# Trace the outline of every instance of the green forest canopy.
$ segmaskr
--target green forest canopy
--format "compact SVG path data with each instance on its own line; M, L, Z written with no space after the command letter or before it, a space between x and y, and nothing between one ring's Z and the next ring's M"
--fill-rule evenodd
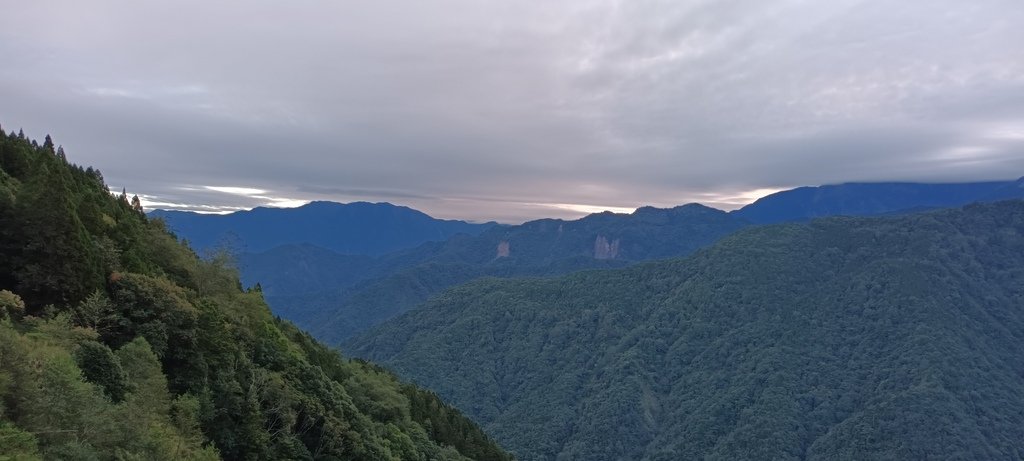
M222 255L202 260L165 230L162 222L147 220L136 199L111 195L98 170L72 165L48 136L42 146L23 135L0 133L0 454L15 459L315 459L358 460L511 459L471 422L433 394L397 380L393 375L368 363L344 359L285 321L272 317L259 290L242 290L235 272Z
M351 341L351 353L379 362L436 391L482 424L499 442L523 460L592 459L1024 459L1024 229L1024 200L888 218L830 218L806 223L745 229L690 257L617 270L584 272L555 279L483 280L459 287Z

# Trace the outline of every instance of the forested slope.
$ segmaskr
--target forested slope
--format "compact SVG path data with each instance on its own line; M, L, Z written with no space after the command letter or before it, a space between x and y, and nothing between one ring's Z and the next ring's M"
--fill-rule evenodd
M524 460L703 459L1019 459L1024 457L1024 264L1024 201L1012 201L888 218L838 218L745 229L688 258L643 264L620 270L583 272L555 279L482 280L458 287L350 342L351 353L377 361L434 390L480 422L500 442Z
M162 222L147 219L136 201L110 195L98 171L68 164L62 149L54 147L48 136L42 146L20 134L0 132L0 458L27 459L349 459L356 460L511 459L471 422L428 392L398 381L393 375L365 362L346 360L288 323L272 317L259 290L242 290L236 274L220 257L202 261L164 229Z
M286 299L274 299L282 306L298 305L319 306L305 321L313 334L333 345L416 306L448 288L480 277L551 276L587 269L619 268L638 261L687 255L749 224L722 211L696 204L689 204L669 209L643 207L630 214L598 213L576 220L541 219L516 226L494 227L478 236L461 235L444 242L433 242L382 257L372 270L382 275L333 291Z

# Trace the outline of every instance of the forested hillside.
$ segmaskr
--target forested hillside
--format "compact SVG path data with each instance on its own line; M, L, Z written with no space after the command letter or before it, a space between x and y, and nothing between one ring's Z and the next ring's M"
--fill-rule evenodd
M543 219L516 226L492 228L478 236L461 235L444 242L432 242L413 249L392 253L381 258L362 273L378 275L338 289L302 296L280 296L273 299L274 305L295 313L293 306L306 306L309 314L295 318L315 335L331 344L335 344L418 305L447 288L484 276L551 276L586 269L623 267L634 262L689 254L747 225L745 221L722 211L696 204L690 204L669 209L641 208L630 214L598 213L573 221Z
M276 459L426 460L443 459L511 459L471 422L429 392L401 382L386 371L364 362L345 360L290 324L272 317L258 289L243 290L234 271L220 256L203 261L166 231L160 221L147 219L136 199L111 196L98 170L71 165L48 137L43 145L0 129L0 458L81 460Z
M523 460L710 459L1019 459L1024 457L1024 238L1024 201L1011 201L887 218L837 218L745 229L688 258L637 265L623 270L585 272L554 279L485 279L450 290L425 305L364 334L349 343L354 354L377 361L434 390L480 422L495 438Z
M731 213L693 204L667 209L644 207L631 214L598 213L573 221L542 219L515 226L494 226L477 235L454 235L446 241L436 241L374 257L356 254L346 255L313 245L282 245L263 252L241 252L240 259L243 279L263 286L267 301L276 312L333 345L414 307L447 288L484 276L502 277L563 274L585 269L622 267L639 261L684 256L752 223L798 222L817 217L842 215L859 216L895 214L962 205L971 202L1024 197L1024 180L975 183L930 184L920 183L856 183L797 188L770 195ZM248 230L250 226L238 223L251 218L240 212L232 220L239 229ZM309 211L276 211L281 216ZM182 229L189 237L196 230L182 225ZM220 232L231 232L226 219ZM209 233L199 232L198 238L207 238ZM221 217L194 218L211 220Z

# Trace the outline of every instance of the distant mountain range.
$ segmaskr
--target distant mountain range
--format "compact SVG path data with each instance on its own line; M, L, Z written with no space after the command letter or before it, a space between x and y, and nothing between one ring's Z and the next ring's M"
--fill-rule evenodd
M802 187L769 195L732 213L753 223L772 223L798 221L827 216L871 216L903 211L919 211L927 209L954 207L972 203L1024 197L1024 177L1015 181L1002 181L971 183L933 184L911 183L851 183L813 187Z
M202 250L224 245L246 252L263 252L282 245L310 244L344 254L377 255L415 246L427 241L441 241L461 233L475 235L494 225L494 223L476 224L460 221L436 219L411 208L384 203L359 202L344 204L329 202L312 202L296 208L260 208L223 215L176 211L154 210L148 216L162 218L173 232L187 239L193 248Z
M0 130L0 401L0 460L360 460L512 461L512 457L494 443L479 427L427 390L414 386L365 361L346 359L286 321L272 315L259 290L243 290L235 272L218 258L203 260L167 232L163 223L146 218L126 196L113 196L98 170L70 164L48 135L42 143Z
M594 459L804 458L808 459L915 458L939 456L993 459L1015 452L1023 416L1008 409L1021 408L1024 385L1017 376L998 371L1020 369L1022 316L1008 307L1019 303L1023 202L971 206L961 211L921 211L1024 196L1024 180L965 184L850 184L800 188L773 194L731 213L692 203L669 209L643 207L630 214L598 213L576 220L541 219L514 226L489 224L475 232L423 240L386 252L348 251L295 240L238 255L245 284L261 283L264 296L276 313L357 356L381 362L452 401L523 460ZM295 223L288 210L276 210L281 221ZM366 220L364 236L374 234Z
M472 417L521 460L830 459L1017 459L1024 450L1024 270L1024 201L1017 200L950 210L871 218L827 218L806 223L752 227L738 232L688 258L646 263L619 270L590 271L549 279L483 279L446 291L426 304L348 341L346 352L378 362L435 391Z
M304 307L308 316L298 315L294 320L310 329L312 333L330 343L337 343L356 333L412 308L447 288L484 276L549 276L587 269L613 268L644 260L689 254L749 224L722 211L695 204L670 209L642 208L631 214L598 213L573 221L546 219L529 222L519 226L495 227L475 237L463 235L441 242L428 243L413 249L393 253L377 259L377 264L362 271L375 276L338 289L310 295L281 298L268 291L268 300L290 312Z
M962 205L966 203L1024 196L1024 180L965 184L859 183L799 188L770 195L730 213L695 204L666 209L643 207L630 214L598 213L575 221L543 219L514 226L436 220L420 212L389 204L315 202L297 209L259 209L224 215L156 211L150 214L167 220L170 228L199 248L210 247L233 236L243 249L238 258L244 284L260 283L274 312L293 321L333 345L412 308L448 288L484 276L551 276L586 269L617 268L640 261L684 256L742 228L757 224L804 220L833 215L883 215Z

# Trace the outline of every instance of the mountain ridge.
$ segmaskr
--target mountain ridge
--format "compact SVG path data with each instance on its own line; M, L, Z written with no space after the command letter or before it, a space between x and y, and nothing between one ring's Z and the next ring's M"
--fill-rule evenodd
M265 251L280 245L308 243L346 254L380 255L395 250L412 247L429 240L443 240L459 233L475 234L497 224L492 222L476 224L455 220L436 219L422 212L405 206L382 202L377 203L363 202L342 203L323 201L315 201L296 208L259 207L223 215L178 211L154 210L148 214L166 221L171 230L187 238L193 247L202 250L213 248L223 244L251 252Z
M854 182L816 186L805 186L769 194L731 213L757 223L765 224L803 220L819 217L842 215L849 216L870 216L916 209L957 207L974 202L1016 198L1024 198L1024 189L1017 187L1024 183L1024 178L1014 180L958 183L872 182Z
M319 295L324 301L302 297L301 303L311 306L324 306L324 312L304 322L315 335L333 344L415 306L448 287L483 276L501 276L558 275L578 270L621 267L637 261L687 254L747 225L745 221L732 217L723 211L697 204L690 204L666 209L644 208L630 214L597 213L575 220L541 219L514 226L502 226L489 229L476 236L460 236L444 242L433 242L384 256L398 261L394 267L379 271L381 275L351 289L331 291ZM284 302L277 303L292 305L300 301Z
M258 287L243 288L235 271L223 254L202 259L169 232L160 219L151 220L126 195L112 196L99 171L70 164L48 135L43 145L0 130L0 400L0 459L135 460L298 459L368 460L512 460L469 419L430 392L400 380L380 367L361 360L346 359L286 321L272 315Z
M643 263L617 270L580 272L553 279L482 279L450 289L421 306L347 341L345 351L379 361L403 376L430 387L481 422L483 426L522 460L577 459L820 459L919 458L1006 459L1024 454L1024 377L1015 372L1024 366L1019 350L1024 341L1024 201L1016 200L908 215L877 217L836 217L744 229L688 257Z
M484 276L556 275L583 269L620 267L640 261L683 256L745 226L782 221L803 221L821 216L902 214L977 201L1024 197L1023 181L1019 180L972 183L852 183L798 188L769 195L736 211L726 212L694 202L669 208L642 206L630 213L597 212L574 220L543 218L516 225L485 224L475 235L457 234L380 254L370 254L373 259L340 256L346 252L328 248L322 251L292 246L242 252L239 257L243 280L250 284L260 282L274 310L334 344L417 305L450 286ZM382 207L405 210L422 217L428 215L399 205L356 202L352 207ZM328 202L312 202L306 209L334 209L347 206ZM297 212L262 207L257 214L289 216Z

